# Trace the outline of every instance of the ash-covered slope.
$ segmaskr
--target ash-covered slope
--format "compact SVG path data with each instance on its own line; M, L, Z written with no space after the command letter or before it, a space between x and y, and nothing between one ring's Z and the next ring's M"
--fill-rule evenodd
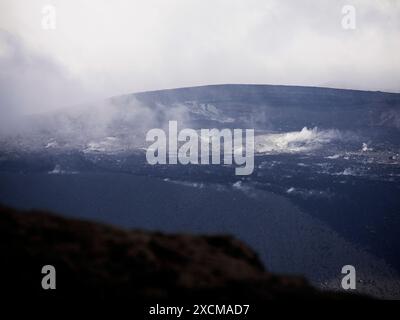
M400 94L380 92L312 87L269 85L251 85L230 84L226 85L213 85L146 92L112 98L111 100L120 103L125 103L133 98L147 105L153 106L159 104L170 105L182 103L192 109L198 109L199 119L205 120L207 115L212 113L222 115L221 119L213 119L217 122L225 119L225 123L230 119L236 125L256 125L260 128L265 129L267 124L270 130L298 130L306 126L327 128L350 129L373 127L390 127L400 128Z
M195 236L187 234L174 234L168 235L156 232L129 231L97 223L63 218L41 211L21 212L0 206L0 252L3 258L0 268L2 291L12 297L35 299L39 297L70 299L128 299L132 301L150 300L167 301L202 301L206 299L210 301L261 301L267 299L353 299L361 296L338 293L321 292L310 286L303 278L276 275L266 272L256 254L244 244L230 236ZM46 291L41 288L41 267L50 264L56 268L56 291Z

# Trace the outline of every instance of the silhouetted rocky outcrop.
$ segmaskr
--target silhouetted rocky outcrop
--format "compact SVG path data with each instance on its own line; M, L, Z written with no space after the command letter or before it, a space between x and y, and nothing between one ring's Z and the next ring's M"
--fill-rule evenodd
M193 301L197 299L206 299L214 301L255 301L267 299L292 298L338 299L356 297L348 294L321 292L310 286L303 278L274 275L266 271L255 253L241 242L229 236L166 235L158 232L138 231L129 231L98 223L64 218L40 211L21 212L0 206L0 250L2 258L0 270L2 289L11 297L14 293L18 296L67 298L113 298L143 300L160 300ZM41 286L42 275L41 271L42 265L54 265L56 269L56 290L43 290Z

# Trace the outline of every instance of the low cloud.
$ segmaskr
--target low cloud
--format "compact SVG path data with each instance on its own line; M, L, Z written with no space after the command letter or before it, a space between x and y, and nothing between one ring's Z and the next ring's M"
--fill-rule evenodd
M17 37L3 30L0 30L0 109L1 117L4 121L10 117L26 114L42 112L79 103L93 96L91 95L80 85L78 80L73 78L65 69L55 62L49 57L31 50Z

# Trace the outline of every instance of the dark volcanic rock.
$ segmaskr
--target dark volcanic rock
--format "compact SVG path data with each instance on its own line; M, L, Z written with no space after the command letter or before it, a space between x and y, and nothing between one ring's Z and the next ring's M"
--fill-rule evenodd
M301 277L279 276L266 272L256 254L244 244L230 236L165 235L157 232L129 231L98 223L68 219L40 211L21 212L0 206L0 248L2 259L0 270L2 290L10 296L26 297L85 298L117 298L141 300L159 300L194 301L198 299L206 299L214 301L226 301L237 300L254 301L275 298L353 298L356 296L344 294L320 292L313 288ZM43 290L41 286L42 275L41 268L45 265L54 265L57 273L57 290Z

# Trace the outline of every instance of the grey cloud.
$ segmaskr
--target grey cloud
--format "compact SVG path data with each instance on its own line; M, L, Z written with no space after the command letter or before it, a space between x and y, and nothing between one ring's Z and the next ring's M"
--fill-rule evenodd
M78 81L70 76L67 71L57 64L50 58L35 52L26 47L19 38L5 31L0 31L0 110L3 120L7 117L21 114L34 113L70 105L77 103L88 97L88 93L83 88Z

